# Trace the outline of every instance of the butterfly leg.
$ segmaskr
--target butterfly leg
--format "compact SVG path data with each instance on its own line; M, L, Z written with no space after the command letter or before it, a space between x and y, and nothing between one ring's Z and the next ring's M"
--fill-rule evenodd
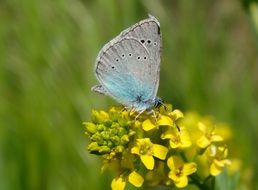
M121 113L126 110L128 110L129 113L132 112L133 108L130 106L124 106L120 111L119 113Z
M156 124L157 122L157 117L156 112L152 109L150 110L148 110L147 114L152 114L152 116L155 120Z
M152 112L156 122L157 124L157 116L154 110L152 110Z
M145 110L143 110L139 112L136 116L134 120L136 121L137 119Z
M120 113L121 113L129 108L130 107L126 107L126 106L122 108L119 112Z
M136 110L134 107L131 107L129 112L130 114L130 116L134 114Z
M151 116L154 117L156 124L157 122L157 116L154 110L153 109L149 112L153 115Z

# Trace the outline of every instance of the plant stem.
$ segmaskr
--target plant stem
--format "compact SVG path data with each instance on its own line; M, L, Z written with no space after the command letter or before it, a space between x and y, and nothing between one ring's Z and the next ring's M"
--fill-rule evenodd
M190 177L193 182L193 184L194 184L198 187L199 187L200 190L214 190L214 186L211 187L206 184L204 180L203 182L197 174L192 174Z

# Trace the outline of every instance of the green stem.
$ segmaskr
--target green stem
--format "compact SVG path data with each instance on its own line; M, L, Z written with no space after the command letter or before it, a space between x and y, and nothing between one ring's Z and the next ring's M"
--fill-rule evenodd
M215 178L211 175L210 175L206 178L203 180L195 173L189 176L193 183L194 184L198 187L199 187L200 190L214 190L215 188ZM186 155L182 152L180 152L180 155L184 161L184 162L188 162ZM212 185L207 185L210 183L206 183L211 179L211 183L210 184Z
M204 179L204 183L205 183L213 177L214 176L210 175Z
M200 190L213 190L213 188L211 189L208 185L203 182L197 174L192 174L190 177L190 178L197 187L199 187Z
M184 162L188 162L188 161L184 153L185 152L180 152L180 154L182 158L184 161Z

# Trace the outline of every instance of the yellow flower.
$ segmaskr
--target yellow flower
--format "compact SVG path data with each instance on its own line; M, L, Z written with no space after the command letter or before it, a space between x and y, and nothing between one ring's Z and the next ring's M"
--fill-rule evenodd
M169 139L169 141L171 148L183 148L190 147L192 143L189 135L187 131L184 127L179 128L181 129L175 128L171 128L161 135L161 139Z
M144 131L148 131L153 129L157 127L157 126L153 124L150 120L151 119L147 119L142 123L142 127Z
M208 155L212 161L211 165L210 166L210 174L214 176L216 176L220 174L226 165L230 165L231 163L232 162L228 159L226 159L226 158L228 154L228 149L226 147L222 147L222 146L217 147L213 145L208 150Z
M178 120L179 119L184 117L184 115L180 110L176 109L175 110L171 112L168 114L173 120L174 121Z
M141 187L144 181L144 178L139 174L135 171L131 172L128 176L129 177L121 175L120 176L113 179L111 185L112 190L124 190L124 189L126 185L127 180L133 185L137 187Z
M111 186L112 190L124 190L126 183L125 179L124 179L120 176L121 177L114 178L112 181Z
M173 126L174 122L173 121L170 117L163 115L161 115L158 120L159 121L157 121L159 126Z
M154 160L153 156L158 158L162 160L165 160L168 150L167 148L161 145L152 143L149 138L144 138L140 139L137 139L137 142L135 146L131 148L131 153L139 155L142 162L145 166L147 169L152 170L154 167Z
M192 173L196 172L197 168L196 164L194 162L188 163L183 163L183 161L177 156L172 156L168 159L167 164L170 169L170 172L168 173L168 177L173 180L175 184L178 188L182 188L188 185L188 178L187 176L192 174Z
M204 149L209 146L212 142L218 142L223 141L223 138L220 136L215 134L214 132L214 128L212 128L209 132L207 126L200 122L199 122L198 126L200 130L201 130L203 134L197 141L198 142L196 142L199 147Z
M141 187L144 181L143 177L135 171L134 171L130 173L128 177L128 181L132 184L137 187Z
M100 110L102 111L98 111L94 110L92 112L92 120L97 123L104 123L109 121L110 120L109 116L107 112Z
M161 115L158 120L158 122L157 120L158 126L174 126L175 122L179 119L183 117L183 113L179 110L177 110L177 109L173 111L168 113L167 115L169 116L163 115Z
M232 162L227 158L228 150L224 147L215 147L221 144L215 143L229 138L231 134L227 125L217 123L214 129L215 123L212 117L203 117L193 113L189 113L184 116L182 112L178 110L173 110L171 105L162 106L158 108L154 108L156 118L153 118L153 114L144 113L137 117L138 113L122 110L122 107L112 107L107 111L92 111L92 115L91 122L84 122L85 132L90 141L88 145L88 151L101 157L103 162L101 172L103 172L108 169L114 173L115 177L111 184L112 190L125 190L127 182L138 188L144 185L149 186L162 186L182 188L188 186L190 180L191 184L197 184L210 185L210 177L214 178L221 173L224 168ZM232 170L231 174L239 170L239 162L231 163ZM188 158L195 162L187 162ZM195 175L190 175L197 171L198 166L198 171Z

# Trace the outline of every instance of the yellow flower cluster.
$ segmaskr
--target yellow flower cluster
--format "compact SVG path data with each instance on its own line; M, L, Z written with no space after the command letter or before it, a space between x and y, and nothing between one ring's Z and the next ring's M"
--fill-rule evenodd
M111 184L112 190L123 190L128 182L137 187L162 185L167 186L175 186L178 188L186 187L190 183L198 186L209 187L205 183L208 179L213 178L221 173L225 167L232 162L227 158L228 152L225 142L230 136L230 132L218 126L218 130L211 118L202 118L191 113L184 116L180 110L172 110L171 104L154 109L155 114L149 113L144 113L137 117L137 113L132 113L119 107L113 107L108 111L92 111L92 122L85 122L86 132L90 140L88 147L89 152L95 154L102 156L103 160L102 170L109 169L114 170L115 176Z

